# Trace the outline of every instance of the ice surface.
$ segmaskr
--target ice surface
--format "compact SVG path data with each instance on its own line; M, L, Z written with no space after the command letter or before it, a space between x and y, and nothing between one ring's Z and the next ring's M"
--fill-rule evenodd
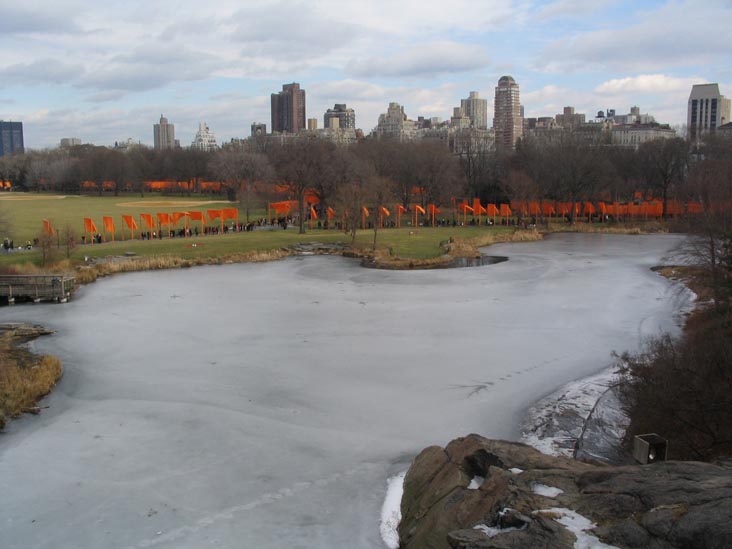
M570 381L597 373L610 362L612 351L637 350L643 336L672 328L683 301L670 283L649 269L683 241L679 236L554 235L542 242L492 246L489 253L511 257L508 262L476 268L405 272L364 269L354 261L336 257L309 257L268 263L216 266L115 276L80 289L71 303L0 308L0 321L41 322L58 332L34 343L35 349L59 355L67 369L42 414L11 422L0 439L0 536L3 548L154 547L196 548L201 546L357 548L384 547L379 526L387 479L404 470L422 448L474 432L493 438L519 439L521 418L530 405Z
M381 538L389 549L399 549L399 537L397 529L401 519L401 500L403 492L403 482L407 471L404 471L388 479L387 484L387 493L382 507L380 528Z
M564 493L564 491L558 488L549 486L539 483L533 483L531 487L533 492L541 496L551 498L555 498L560 495Z
M564 526L577 537L574 545L574 549L618 549L617 547L603 543L598 538L586 532L596 527L590 520L574 511L566 508L552 508L538 511L536 513L546 513L557 516L555 520Z

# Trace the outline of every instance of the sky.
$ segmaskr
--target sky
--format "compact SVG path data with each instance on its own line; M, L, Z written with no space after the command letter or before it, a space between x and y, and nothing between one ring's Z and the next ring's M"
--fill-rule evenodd
M77 0L0 0L0 120L23 121L26 148L39 149L57 146L61 137L78 137L85 143L108 145L129 139L152 146L154 125L162 113L175 127L176 136L185 147L193 140L199 122L206 122L220 143L249 135L252 122L265 122L270 129L270 94L295 81L307 92L307 118L317 118L321 128L325 111L340 102L356 110L356 125L368 134L392 100L401 104L412 120L419 116L449 118L454 107L473 90L488 100L490 126L495 85L502 75L512 75L519 85L526 116L554 116L569 104L592 119L598 110L613 108L621 115L635 105L664 124L684 125L690 87L696 83L719 82L722 95L732 97L732 49L728 30L732 17L732 0L449 0L307 0L199 0L92 2Z

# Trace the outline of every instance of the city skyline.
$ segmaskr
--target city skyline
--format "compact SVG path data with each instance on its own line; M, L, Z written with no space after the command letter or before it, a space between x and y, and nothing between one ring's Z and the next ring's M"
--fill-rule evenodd
M249 135L252 122L270 122L270 94L286 82L299 82L308 93L306 118L319 118L336 103L345 103L357 113L357 126L369 134L390 102L399 102L410 118L438 116L446 120L471 90L489 99L487 118L493 120L492 91L501 75L511 74L521 86L521 100L527 117L554 116L570 104L591 119L598 110L612 108L625 113L635 104L662 123L685 125L689 93L693 84L717 82L723 95L732 96L732 65L727 58L725 23L732 13L729 1L692 2L676 1L623 2L607 0L590 4L575 0L474 2L462 0L449 4L407 1L350 5L324 1L310 3L279 1L251 7L223 1L211 8L193 2L145 4L132 0L114 8L70 0L48 6L41 2L0 7L0 78L0 119L23 121L26 149L53 147L70 134L101 146L129 138L153 146L150 126L164 111L184 143L191 142L201 120L206 120L220 143Z

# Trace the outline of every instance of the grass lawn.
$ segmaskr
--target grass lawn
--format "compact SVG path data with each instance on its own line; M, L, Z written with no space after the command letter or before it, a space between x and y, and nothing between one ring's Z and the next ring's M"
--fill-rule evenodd
M116 228L115 239L122 239L122 214L131 215L136 219L138 225L142 230L142 224L139 218L139 213L151 213L154 217L157 212L171 213L177 211L202 211L227 207L236 207L236 203L205 196L179 197L171 197L149 194L142 198L137 194L126 194L118 196L92 196L60 195L40 193L19 193L1 192L0 197L0 214L8 218L11 230L9 235L0 235L0 239L13 238L16 247L34 238L42 230L42 219L48 219L54 228L60 229L67 225L73 229L80 237L84 230L83 219L88 216L93 219L98 229L103 231L102 216L112 216ZM125 226L125 233L129 239L129 231ZM265 214L259 211L260 216Z
M134 215L138 223L137 235L142 228L139 213L150 213L218 209L224 207L236 207L235 203L213 200L208 197L168 197L147 194L143 199L139 195L105 196L69 196L28 193L0 193L0 210L10 223L11 231L7 236L13 238L16 247L37 236L41 229L43 219L48 219L57 230L68 224L76 233L79 240L83 232L83 217L91 217L99 230L103 229L102 215L112 216L116 226L115 240L98 245L79 245L72 251L71 260L81 260L85 257L119 256L131 252L138 256L170 256L188 259L223 257L229 255L272 250L303 242L315 241L325 243L341 242L350 243L350 236L335 230L309 230L301 236L296 229L280 230L256 230L252 232L156 240L130 240L129 229L125 230L126 241L121 241L122 214ZM471 239L514 230L506 227L425 227L378 230L377 247L401 258L428 259L442 255L440 243L449 239ZM41 259L39 250L0 254L0 266L29 262L39 264ZM357 233L355 247L370 249L373 241L373 230L364 230ZM251 218L256 219L265 215L264 210L252 213ZM192 222L191 227L199 226L199 222ZM58 253L62 256L66 252L62 249ZM104 235L109 240L112 235Z

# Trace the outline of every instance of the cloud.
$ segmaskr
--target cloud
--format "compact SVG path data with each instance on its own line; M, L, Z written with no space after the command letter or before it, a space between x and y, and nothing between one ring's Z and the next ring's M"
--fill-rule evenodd
M77 79L84 73L84 69L82 65L78 64L70 64L54 59L48 58L28 63L23 63L11 65L0 69L0 81L3 81L6 86L24 84L36 84L40 83L63 84L72 82Z
M356 76L367 77L411 77L420 76L424 77L445 74L450 74L474 71L484 68L489 65L489 58L482 46L443 41L414 46L393 55L385 54L351 61L346 68L347 72Z
M583 17L589 14L595 14L604 6L610 3L611 0L593 0L591 3L586 0L557 0L539 8L535 16L541 20L548 20L561 17Z
M245 44L248 52L275 58L300 58L311 55L322 55L352 42L360 32L359 27L346 18L342 18L338 12L319 10L316 4L301 2L280 2L270 5L244 8L232 16L231 21L235 25L230 35L232 39Z
M76 84L81 87L95 88L106 92L123 91L141 91L159 88L176 81L201 80L210 77L221 62L211 55L186 48L159 44L149 44L136 48L132 53L117 55L86 73ZM105 95L98 96L103 100Z
M707 83L705 79L696 77L688 78L683 78L673 77L661 74L646 74L635 76L608 80L602 83L595 88L596 92L602 94L634 93L649 94L681 92L689 93L693 84Z
M4 5L0 5L0 34L8 35L34 33L80 33L81 29L68 14L51 6L43 6L36 10L23 7Z
M638 72L653 71L670 67L702 66L726 61L729 51L728 22L732 13L728 6L718 3L672 2L655 11L650 11L638 14L627 25L577 33L573 35L550 43L541 53L534 64L535 69L555 72L568 71L586 71L621 70L625 72Z

